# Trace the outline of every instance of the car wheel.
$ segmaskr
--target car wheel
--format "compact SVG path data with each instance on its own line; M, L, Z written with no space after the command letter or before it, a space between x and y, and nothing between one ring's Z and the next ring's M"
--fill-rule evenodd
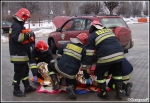
M52 54L56 54L56 46L53 40L50 40L50 45L49 45L52 52Z

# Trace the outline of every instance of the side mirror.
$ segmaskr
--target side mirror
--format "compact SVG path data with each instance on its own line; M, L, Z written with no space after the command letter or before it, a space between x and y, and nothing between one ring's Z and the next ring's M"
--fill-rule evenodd
M60 32L61 30L62 29L58 28L57 27L56 32Z

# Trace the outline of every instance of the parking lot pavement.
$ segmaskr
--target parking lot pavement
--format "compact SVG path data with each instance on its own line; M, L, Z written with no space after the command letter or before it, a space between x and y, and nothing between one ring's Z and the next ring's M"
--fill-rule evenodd
M125 56L133 66L133 70L134 69L131 75L131 77L129 81L133 83L132 92L130 96L123 96L123 100L121 101L125 101L140 102L138 101L144 102L145 100L145 102L149 101L149 57L149 53L148 49L149 47L148 28L148 24L133 24L129 25L132 31L132 36L134 43L134 47L128 51L130 52L126 54L125 55ZM13 66L10 62L9 58L9 54L8 43L2 43L2 52L1 50L2 56L2 69L1 67L2 73L1 81L2 85L1 90L2 88L2 101L8 101L6 102L13 101L47 101L52 102L57 101L62 102L66 101L66 102L70 101L74 101L79 102L79 101L92 102L100 102L104 101L105 103L105 100L98 98L96 92L94 93L91 92L86 94L77 94L77 99L75 100L70 100L67 93L52 94L42 93L36 93L36 92L28 94L27 97L22 98L14 97L12 93L13 89L13 86L11 85L13 76ZM110 101L119 101L119 100L115 98L116 94L113 90L109 92L110 98L109 102ZM47 41L47 37L42 37L35 40L37 40L41 39ZM40 86L34 83L31 83L34 87L37 87ZM22 91L24 89L22 84L21 83L21 87ZM30 77L32 76L30 71ZM136 29L139 28L141 29Z

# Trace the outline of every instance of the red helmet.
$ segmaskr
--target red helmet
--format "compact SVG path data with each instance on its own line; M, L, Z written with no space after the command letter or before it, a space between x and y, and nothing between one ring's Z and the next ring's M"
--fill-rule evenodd
M28 9L24 8L22 8L14 15L20 18L21 19L23 20L21 21L26 21L27 19L31 17L30 12L29 13Z
M85 46L87 43L88 35L85 33L80 33L77 37Z
M90 28L91 28L92 27L94 27L98 29L102 29L103 28L101 23L98 21L94 21L92 22ZM89 32L93 31L93 29L91 30L91 29L89 31Z
M99 25L102 26L102 25L99 21L95 21L95 19L91 24L91 26Z
M42 52L47 51L49 46L48 47L47 43L42 40L39 40L35 45L35 49L38 51Z

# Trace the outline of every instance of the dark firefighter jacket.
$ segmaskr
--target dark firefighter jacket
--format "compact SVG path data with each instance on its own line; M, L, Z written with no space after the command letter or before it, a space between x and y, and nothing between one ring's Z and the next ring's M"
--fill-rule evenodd
M92 62L94 54L94 50L96 50L97 55L96 53L98 59L97 62L100 65L112 64L113 63L122 61L124 57L124 54L123 49L121 45L117 39L115 35L111 29L103 28L105 29L102 29L92 32L88 39L88 41L86 53L87 58L86 65L92 65Z
M57 71L67 78L74 79L76 74L77 74L79 70L82 63L84 63L86 54L86 50L85 46L79 43L76 44L71 42L67 42L69 43L66 43L61 47L58 49L58 53L57 54L61 55L61 57L59 61L55 63L55 67Z
M9 43L10 59L11 63L24 63L29 61L29 57L28 56L30 52L29 47L29 43L23 44L24 41L29 39L29 36L22 33L22 30L25 29L23 25L24 25L24 22L17 21L15 18L13 18L14 20L11 26L9 33Z
M31 58L29 64L29 66L34 76L36 76L37 68L37 64L41 62L51 63L49 62L52 61L54 59L50 49L48 49L48 50L44 52L41 52L37 51L34 47L31 53Z

